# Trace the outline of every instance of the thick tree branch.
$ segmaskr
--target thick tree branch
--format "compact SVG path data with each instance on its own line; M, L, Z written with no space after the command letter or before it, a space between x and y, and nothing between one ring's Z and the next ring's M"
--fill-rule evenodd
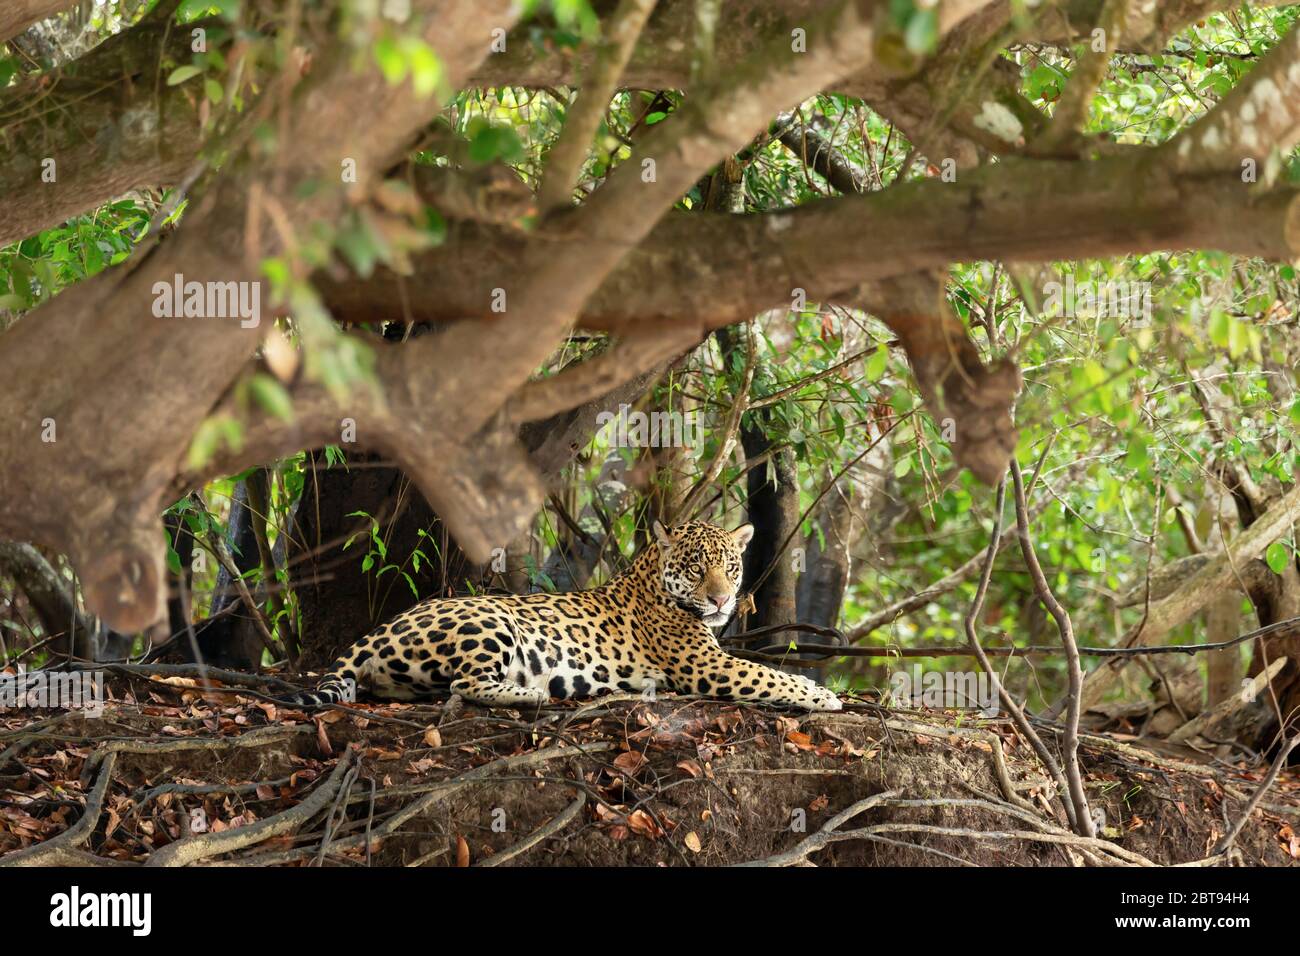
M193 28L213 26L213 21L199 21L187 29L171 27L161 18L152 17L105 41L86 56L0 92L0 145L8 155L0 167L0 246L20 240L139 187L177 183L197 159L200 132L197 104L192 86L157 83L162 60L188 60ZM53 181L44 175L53 159Z
M119 631L141 630L164 614L163 540L158 527L161 500L199 425L257 348L261 333L230 319L155 318L156 285L183 278L260 284L260 257L284 251L295 239L282 228L309 230L313 222L339 220L351 202L341 169L351 161L361 190L404 157L414 135L438 110L439 100L417 98L410 86L392 87L373 63L358 74L350 40L320 58L297 97L287 138L294 148L259 164L255 145L251 174L232 159L210 189L192 203L181 229L163 245L143 245L127 263L73 287L5 332L0 359L3 403L21 413L0 424L0 442L13 451L0 466L0 532L41 541L68 554L83 576L87 606ZM450 87L457 87L487 52L492 28L510 25L506 1L439 3L425 0L413 10L425 39L438 51ZM49 496L42 477L51 471L69 477L63 493ZM125 409L167 409L142 422L123 421ZM69 402L64 383L75 380L94 401ZM316 184L315 191L281 189L281 183ZM48 440L47 421L57 428L57 440ZM245 120L255 126L263 118L254 110ZM382 125L368 122L377 112L386 118ZM45 370L56 365L64 374L50 377Z
M561 413L580 404L610 392L618 386L639 376L692 349L703 341L708 333L702 333L697 323L679 323L631 333L613 344L607 351L561 371L554 376L526 383L511 399L507 409L508 417L515 422L535 422Z
M861 284L960 261L987 260L1045 262L1189 248L1208 249L1285 261L1300 256L1300 193L1284 187L1255 198L1236 183L1166 175L1147 166L1148 152L1139 151L1091 162L1011 159L964 173L956 184L933 179L899 185L883 192L821 200L793 209L741 216L672 212L624 259L583 306L577 324L593 330L628 331L641 325L699 319L707 329L729 325L789 302L794 288L804 289L810 302L851 301ZM543 238L481 225L463 229L457 243L426 252L415 259L415 274L405 280L411 317L418 321L443 321L470 316L492 320L491 294L502 269L551 246ZM380 268L370 280L318 278L318 286L334 315L343 322L402 318L403 297L395 276Z
M57 646L60 651L93 660L93 638L95 630L92 621L79 611L72 590L43 556L30 545L17 542L0 541L0 573L11 578L27 597L48 637L63 635Z
M1048 155L1077 146L1088 117L1093 96L1104 78L1112 56L1122 41L1122 32L1129 0L1106 0L1098 18L1096 29L1101 31L1100 47L1090 44L1078 59L1049 125L1040 138L1033 144L1035 152Z
M1243 161L1253 159L1260 171L1274 148L1285 156L1300 140L1300 27L1294 27L1258 64L1252 72L1239 83L1205 117L1160 147L1164 158L1175 169L1185 173L1241 172Z
M7 0L0 10L0 45L22 33L35 24L75 5L74 0Z

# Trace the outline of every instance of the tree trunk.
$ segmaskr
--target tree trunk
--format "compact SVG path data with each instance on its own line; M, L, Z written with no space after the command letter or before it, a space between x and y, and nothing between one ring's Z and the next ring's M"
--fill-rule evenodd
M789 548L799 523L799 494L797 468L793 448L772 449L771 441L761 426L752 426L741 430L741 441L747 458L751 459L770 451L771 468L755 467L747 473L747 505L750 522L755 526L755 535L745 553L745 580L752 589L763 574L767 576L753 593L755 610L746 623L749 628L791 623L797 619L796 591L798 579L794 557ZM758 417L764 421L767 416L760 411Z
M441 523L417 488L398 469L384 465L374 456L349 456L343 465L328 467L322 454L316 454L303 489L294 538L288 561L301 613L302 666L315 669L329 664L344 648L380 624L426 598L463 591L467 579L477 584L481 573L450 540ZM377 531L387 557L375 553L373 566L362 572L362 562L378 547L372 543L372 518L378 522ZM380 573L390 563L400 569ZM417 548L425 557L412 557Z
M1206 708L1213 708L1240 691L1242 671L1240 647L1234 647L1207 653ZM1233 639L1240 633L1241 609L1241 596L1231 591L1208 606L1206 613L1205 643L1219 643Z

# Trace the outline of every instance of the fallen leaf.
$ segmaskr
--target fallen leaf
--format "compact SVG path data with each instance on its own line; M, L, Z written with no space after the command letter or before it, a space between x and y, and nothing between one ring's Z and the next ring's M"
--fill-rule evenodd
M683 841L685 846L693 853L699 853L702 849L702 845L699 837L695 831L689 831L685 836Z
M788 731L785 736L786 740L802 750L809 750L813 749L810 735L797 731Z
M648 761L639 751L627 751L618 755L612 762L614 766L630 776L634 775L642 769Z
M468 867L470 862L470 850L467 842L462 836L458 835L457 838L456 861L456 866L462 868Z
M633 831L642 836L652 839L662 836L663 832L651 816L643 810L637 809L627 816L627 824Z
M439 731L436 726L430 726L425 732L423 739L426 745L432 748L437 748L442 746L442 739Z

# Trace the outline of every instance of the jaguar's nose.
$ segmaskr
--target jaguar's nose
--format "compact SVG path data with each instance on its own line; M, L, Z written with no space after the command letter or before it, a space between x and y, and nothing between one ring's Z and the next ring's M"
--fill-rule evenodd
M720 595L709 595L709 599L715 606L719 610L723 609L728 601L730 596L726 594Z

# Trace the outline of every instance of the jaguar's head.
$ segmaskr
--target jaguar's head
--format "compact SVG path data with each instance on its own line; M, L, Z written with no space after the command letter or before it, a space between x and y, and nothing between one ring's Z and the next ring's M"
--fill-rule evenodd
M734 612L742 575L742 553L754 534L753 525L746 524L731 532L700 522L687 522L670 530L655 521L654 531L658 546L661 578L665 590L678 607L692 614L712 628L725 624Z

